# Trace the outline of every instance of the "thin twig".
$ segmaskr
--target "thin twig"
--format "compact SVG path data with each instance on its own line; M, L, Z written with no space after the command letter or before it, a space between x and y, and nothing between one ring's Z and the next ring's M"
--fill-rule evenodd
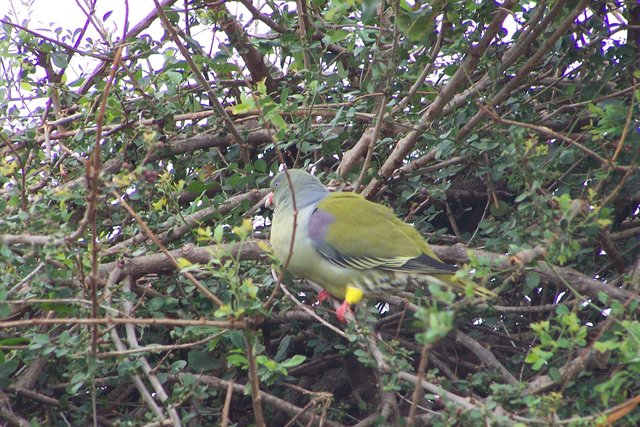
M303 310L312 316L321 323L336 333L346 339L346 334L341 330L320 317L311 309L307 306L303 304L294 297L284 284L280 284L280 287L285 294L297 305Z
M627 171L634 166L622 166L613 164L612 162L575 140L561 133L555 131L547 127L528 123L509 120L501 117L490 108L482 104L478 104L481 109L492 119L496 122L512 126L522 127L533 130L548 137L559 139L568 143L574 146L592 158L601 163L604 167L608 168L610 167L616 170Z
M455 329L455 339L474 354L486 365L499 371L505 381L509 384L514 385L518 385L519 381L510 373L502 363L500 363L493 353L487 349L471 337L458 329Z
M97 216L97 201L101 186L99 185L101 161L101 150L102 128L110 92L116 77L116 73L119 68L122 52L124 46L122 43L117 50L114 58L112 67L103 91L96 121L96 140L90 162L86 162L86 177L89 190L89 195L87 203L88 217L91 228L92 241L91 254L91 272L89 276L89 281L91 288L92 312L92 318L98 317L98 305L99 305L97 293L98 281L98 267L100 247L99 242L99 234ZM97 324L92 327L91 353L94 357L97 352L98 329Z
M428 359L428 354L432 346L430 343L425 343L422 348L420 358L414 389L412 396L412 402L409 413L407 419L407 425L414 425L417 407L420 396L420 391L423 386L423 381Z
M261 394L265 403L288 414L292 418L304 410L303 409L273 395L263 391ZM210 375L194 375L199 383L208 385L220 390L227 390L231 381L226 380ZM301 415L301 419L311 425L318 425L319 417L314 413L309 413L308 411ZM246 387L244 384L232 384L233 393L244 395ZM338 422L330 420L324 420L324 426L329 427L344 427L344 425ZM179 374L178 377L179 378L188 374Z
M165 13L163 8L157 0L153 0L159 17L164 27L190 67L194 77L198 82L206 91L213 106L217 113L223 120L226 126L226 129L230 132L238 146L243 147L245 144L243 139L227 112L218 99L217 95L202 74L199 68L192 58L184 44L179 38L176 30L171 23Z
M262 408L262 401L257 369L257 363L254 352L254 338L250 330L244 330L244 336L247 354L247 358L249 367L249 379L251 386L252 396L252 402L254 413L254 418L255 424L259 427L265 427L266 425Z
M102 358L117 357L134 354L145 353L155 353L171 351L182 349L191 348L208 342L220 336L224 335L227 331L222 331L217 333L196 341L187 343L168 345L162 345L158 344L143 346L127 350L97 353L97 357Z
M431 383L423 379L421 380L415 375L402 371L398 373L398 378L420 386L429 392L440 396L442 399L447 400L466 410L472 410L477 408L477 406L469 401L469 399L463 397L447 391L441 387Z
M131 207L117 191L114 190L111 192L127 211L144 230L147 235L160 249L167 258L172 262L176 269L180 270L180 265L176 259L159 240L157 236L153 233L149 227ZM224 305L223 301L221 300L202 284L188 271L182 271L181 273L198 289L206 296L217 305L220 306Z
M175 427L179 427L182 425L178 414L174 404L170 400L161 382L145 357L138 357L137 360L148 381L151 385L154 391L155 396L164 404L167 412ZM130 349L136 349L140 348L137 338L134 325L132 324L125 324L125 329L127 337L127 341ZM133 303L128 299L124 297L121 301L122 310L126 316L133 315ZM131 278L127 277L123 282L123 290L126 294L131 293Z
M234 381L230 380L227 387L224 404L222 412L221 417L220 427L227 427L229 421L229 412L233 394Z
M102 318L38 318L8 321L0 321L0 328L13 328L38 325L60 325L64 324L73 325L98 325L102 324L111 325L125 324L140 325L160 325L177 327L190 326L210 326L229 329L244 329L250 326L250 322L245 319L241 319L237 320L233 319L225 321L200 319L196 320L163 318L125 318L106 317Z

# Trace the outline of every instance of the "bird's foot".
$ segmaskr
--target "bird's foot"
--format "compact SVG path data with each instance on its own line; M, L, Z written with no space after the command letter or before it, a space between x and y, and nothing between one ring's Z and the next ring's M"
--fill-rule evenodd
M338 321L342 324L346 324L347 322L345 315L349 312L351 312L350 308L350 304L346 301L345 300L337 310L336 313L336 317Z
M329 299L330 295L325 289L322 289L318 294L317 298L318 302L318 304L320 304L326 300Z

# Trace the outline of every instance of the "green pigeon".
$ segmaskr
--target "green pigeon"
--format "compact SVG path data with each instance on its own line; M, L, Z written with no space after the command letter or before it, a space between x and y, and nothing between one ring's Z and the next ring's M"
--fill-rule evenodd
M359 194L351 192L331 192L314 176L300 169L288 169L288 175L281 171L271 182L271 193L267 200L267 205L275 205L271 229L270 242L278 259L284 264L290 259L286 269L295 276L313 281L321 286L330 294L344 302L337 311L337 319L343 323L351 305L358 303L363 297L372 296L382 297L404 289L409 282L424 284L432 282L463 291L470 286L475 294L485 297L495 296L492 292L466 279L455 277L457 268L440 260L416 229L397 218L391 209L380 204L369 201ZM294 223L294 204L298 213Z

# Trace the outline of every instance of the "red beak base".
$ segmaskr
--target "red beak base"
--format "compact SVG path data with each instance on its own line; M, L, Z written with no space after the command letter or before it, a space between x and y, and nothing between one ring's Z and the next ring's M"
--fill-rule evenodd
M265 207L269 209L272 209L273 207L273 201L274 193L272 192L268 194L265 201Z

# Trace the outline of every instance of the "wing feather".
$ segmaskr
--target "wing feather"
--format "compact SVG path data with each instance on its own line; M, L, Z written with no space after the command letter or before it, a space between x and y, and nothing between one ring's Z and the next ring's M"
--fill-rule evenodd
M311 236L317 250L328 260L338 266L363 270L374 269L411 273L437 274L454 272L456 268L439 260L431 250L418 232L410 225L403 222L397 218L391 209L375 203L370 202L360 195L355 193L344 192L331 194L319 202L310 220Z

